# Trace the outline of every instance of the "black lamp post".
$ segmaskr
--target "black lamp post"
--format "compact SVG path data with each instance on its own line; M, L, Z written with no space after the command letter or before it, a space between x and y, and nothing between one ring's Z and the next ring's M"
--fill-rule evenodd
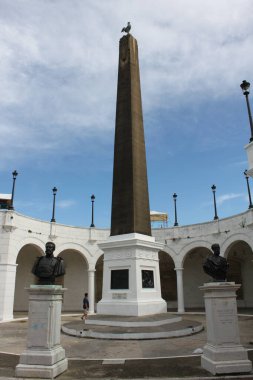
M90 227L95 227L94 222L94 202L95 198L94 193L91 197L92 207L92 214L91 223Z
M177 199L177 195L175 192L173 195L174 202L174 206L175 218L174 226L178 226L177 215L177 207L176 203Z
M52 189L53 193L53 208L51 222L56 222L55 217L55 201L57 190L57 188L55 187Z
M249 101L249 98L248 98L250 91L249 92L250 84L250 83L245 80L244 79L240 86L244 95L245 95L246 101L248 112L249 119L251 131L250 143L251 142L253 141L253 124L251 112Z
M249 177L247 173L247 170L245 170L244 173L247 184L248 195L249 199L249 207L248 207L249 209L253 208L252 202L250 189L249 182Z
M215 220L219 219L217 213L216 201L216 197L215 193L216 191L216 187L214 184L211 188L213 192L214 206L215 215L214 216L214 220Z
M15 169L12 173L13 179L12 192L11 199L11 203L9 207L10 210L14 210L14 205L13 207L14 199L15 185L16 179L18 175L18 173Z

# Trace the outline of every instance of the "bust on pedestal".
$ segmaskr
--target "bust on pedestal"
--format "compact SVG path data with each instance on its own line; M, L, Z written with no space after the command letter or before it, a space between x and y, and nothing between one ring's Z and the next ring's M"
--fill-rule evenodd
M29 319L27 343L27 349L20 355L20 362L16 367L16 377L53 378L65 371L68 367L68 362L65 356L65 351L60 344L61 316L61 309L64 290L61 285L55 285L55 278L64 275L65 271L64 267L64 263L62 259L54 257L55 244L49 241L46 245L46 256L39 257L34 264L32 271L38 277L39 285L32 285L27 289L29 293Z
M226 259L220 256L220 248L219 244L213 244L211 247L213 254L207 258L203 265L203 268L206 273L212 277L213 277L214 281L219 282L227 281L226 280L228 268L228 264Z
M60 257L54 257L53 253L55 249L55 244L52 242L47 242L45 246L45 256L38 257L32 269L32 273L38 277L38 285L53 285L55 282L55 278L65 275L64 260Z
M220 248L217 243L211 246L214 254L207 258L203 266L205 272L213 277L213 282L207 283L200 287L200 290L204 291L205 307L206 314L207 342L203 350L203 354L201 358L201 363L202 367L213 374L245 373L250 372L252 368L252 364L248 357L246 349L240 343L236 298L236 291L241 287L233 282L226 282L228 266L226 258L220 257Z

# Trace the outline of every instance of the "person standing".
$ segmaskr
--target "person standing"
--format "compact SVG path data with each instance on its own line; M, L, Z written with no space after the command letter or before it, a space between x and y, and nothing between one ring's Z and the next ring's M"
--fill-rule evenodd
M83 310L84 310L83 314L81 318L83 321L83 319L86 320L88 315L89 308L89 304L88 293L85 293L83 300Z

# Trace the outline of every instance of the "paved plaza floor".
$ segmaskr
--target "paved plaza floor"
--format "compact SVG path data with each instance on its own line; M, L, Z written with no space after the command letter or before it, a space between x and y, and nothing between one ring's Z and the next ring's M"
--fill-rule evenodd
M69 370L57 377L58 380L83 379L175 379L210 379L214 378L225 379L253 379L253 373L248 375L213 376L208 372L201 368L200 361L200 354L195 354L195 350L203 348L206 342L206 329L196 334L189 336L177 338L163 339L122 341L124 340L107 340L75 337L61 334L61 344L66 351L66 355L69 361ZM26 349L27 320L18 318L11 322L0 323L0 379L10 380L14 378L14 370L19 361L19 355ZM249 359L253 360L253 314L239 315L239 326L242 345L248 349ZM186 313L183 318L201 322L205 327L205 317L203 313ZM81 320L79 315L62 315L62 323Z

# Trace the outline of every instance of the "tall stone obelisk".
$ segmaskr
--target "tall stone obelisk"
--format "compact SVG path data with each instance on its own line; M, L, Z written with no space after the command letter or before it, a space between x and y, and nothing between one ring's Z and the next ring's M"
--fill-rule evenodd
M146 161L143 120L140 81L137 40L131 35L127 34L121 38L119 49L118 81L117 98L115 135L114 154L114 163L112 205L111 224L111 236L136 232L146 235L151 235L149 202Z
M120 38L119 54L117 98L114 155L113 189L112 196L111 235L105 243L98 244L104 253L103 287L102 300L98 303L97 310L99 314L134 316L162 313L167 311L166 303L161 297L160 279L158 253L163 245L156 243L151 233L149 203L144 135L137 41L132 35L128 34Z

